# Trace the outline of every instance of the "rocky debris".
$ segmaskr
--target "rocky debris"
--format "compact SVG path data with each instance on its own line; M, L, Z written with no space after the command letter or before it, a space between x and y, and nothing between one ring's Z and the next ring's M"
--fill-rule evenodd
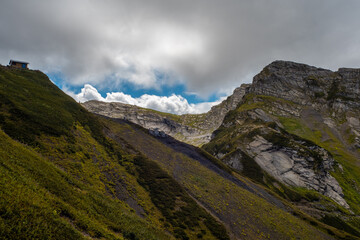
M346 68L340 68L337 73L341 76L342 80L338 82L338 88L340 91L338 92L338 96L343 99L349 101L345 104L350 105L350 108L360 107L360 69Z
M250 118L255 120L258 119L262 120L264 122L270 122L274 121L273 118L272 118L261 109L256 109L253 111L249 111L248 114Z
M329 197L345 208L350 208L343 197L344 197L341 187L334 177L331 176L329 172L335 163L332 157L323 149L315 145L310 147L312 151L316 152L321 158L321 163L318 162L319 160L310 155L306 156L301 148L292 147L278 146L268 141L260 135L255 136L253 141L248 144L247 151L250 156L253 157L258 165L269 174L278 180L290 186L303 187L315 190L324 195ZM319 163L319 167L315 165Z
M360 69L348 68L341 68L337 71L332 71L303 64L285 61L275 61L263 69L260 73L255 76L252 85L248 88L248 92L254 95L254 102L258 95L270 96L289 101L289 104L285 101L274 102L267 110L272 115L287 117L294 117L302 119L309 123L314 122L321 123L328 126L333 135L337 136L350 151L358 148L359 144L355 137L360 137ZM327 132L322 134L326 136Z
M244 156L243 155L240 151L236 151L233 153L226 156L226 158L224 154L219 154L216 156L221 158L220 159L222 158L222 161L227 165L241 172L245 169L244 168L243 164L241 160Z
M163 138L167 136L165 133L165 132L157 130L159 129L155 129L153 130L149 129L149 133L154 136L157 137Z
M244 158L242 152L244 152L249 156L268 174L284 184L297 187L303 187L314 190L332 199L345 208L350 208L345 200L342 190L338 182L330 174L336 162L326 150L310 142L304 140L295 138L282 130L283 127L278 123L276 117L267 113L262 109L257 108L240 112L236 116L237 131L237 136L241 136L239 141L233 145L226 145L212 154L231 167L242 172L244 169L242 162ZM232 119L227 123L223 123L222 128L234 127ZM312 110L306 111L316 118ZM322 117L316 120L323 121ZM329 124L333 123L328 119ZM351 119L356 124L356 120ZM232 149L242 149L240 151Z
M360 122L359 118L351 117L350 117L347 119L350 126L358 128L360 127Z

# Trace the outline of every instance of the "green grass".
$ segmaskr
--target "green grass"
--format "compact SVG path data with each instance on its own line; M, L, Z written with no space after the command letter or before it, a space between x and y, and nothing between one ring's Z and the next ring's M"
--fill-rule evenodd
M320 220L323 222L338 229L339 229L354 235L360 237L360 232L353 227L348 224L338 217L333 215L326 215Z
M78 122L85 127L87 126L91 130L92 136L101 142L104 141L101 132L102 128L93 116L70 97L57 88L54 84L50 82L46 75L39 71L12 69L0 66L0 126L4 132L13 138L27 144L41 147L41 143L37 141L37 137L43 134L54 136L60 136L65 135L71 142L73 137L68 130L73 126L74 122Z
M10 239L23 238L31 238L48 239L57 238L61 236L65 239L81 239L87 236L94 237L103 237L109 239L119 239L127 234L132 234L141 238L162 239L168 238L165 234L137 216L127 205L99 191L91 186L83 184L69 174L61 170L28 147L14 141L0 131L0 173L1 177L0 204L0 238Z
M151 198L154 203L160 210L164 216L173 227L174 229L175 237L182 239L190 239L184 230L195 231L196 234L200 234L203 232L210 231L216 239L224 240L229 239L229 237L224 227L219 223L209 214L203 209L198 206L194 200L187 195L187 194L179 184L155 163L147 159L146 157L139 155L134 160L139 176L139 183L147 189L149 190ZM201 228L201 223L203 223L207 228Z
M37 71L11 69L0 66L0 125L1 129L0 160L0 180L2 184L1 192L0 229L3 238L14 239L15 237L47 239L55 238L76 239L90 237L112 239L168 239L173 237L164 231L164 223L160 220L162 215L152 202L148 192L137 183L137 179L120 163L133 158L122 147L112 143L103 133L104 126L91 114L52 84L44 74ZM143 218L136 214L133 208L127 204L132 203L143 209Z

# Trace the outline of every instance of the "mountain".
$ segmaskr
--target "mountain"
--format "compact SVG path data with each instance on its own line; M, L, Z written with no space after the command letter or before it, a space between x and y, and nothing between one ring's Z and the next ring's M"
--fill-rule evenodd
M154 118L158 118L157 124L149 124L151 110L141 109L123 104L113 103L88 102L83 104L87 109L95 113L115 118L126 119L149 129L151 133L161 138L168 134L179 140L195 144L189 138L179 137L184 135L182 129L190 129L194 126L203 126L205 130L210 124L204 122L203 118L212 120L214 128L208 128L207 137L200 143L194 142L236 172L259 184L295 205L304 212L320 221L358 236L360 231L359 207L360 201L359 186L360 166L360 94L360 69L341 68L335 72L302 64L285 61L275 61L267 66L255 76L252 84L244 85L234 91L234 94L219 105L212 108L208 113L197 115L172 115L154 112ZM183 120L190 116L194 119L190 123ZM192 136L203 136L199 131ZM169 127L178 124L183 127Z
M348 164L357 162L358 158L346 159L356 153L356 143L340 149L341 145L336 145L339 154L335 155L330 148L332 141L318 142L299 136L302 130L296 125L293 132L288 126L294 126L296 117L291 117L290 124L274 114L266 113L265 104L276 104L275 97L251 94L251 86L243 86L244 95L232 111L214 107L212 111L226 112L219 128L213 134L213 139L201 148L179 141L160 131L149 130L125 120L92 114L59 89L41 72L0 66L0 192L0 239L162 239L358 239L359 229L356 183L358 168L350 169ZM269 154L286 155L287 151L298 151L298 161L312 161L313 173L318 181L334 181L326 186L340 186L342 191L334 190L348 205L343 204L331 195L325 196L307 186L295 186L262 167L259 160L267 160L258 149ZM260 118L242 117L253 112L260 116L273 117L274 121L265 121ZM235 154L241 154L233 158L233 162L244 168L237 167L227 160ZM222 107L229 108L236 104L229 101ZM267 103L261 103L256 99L271 98ZM199 121L195 126L204 126ZM271 143L274 151L268 150ZM287 104L289 100L279 99ZM313 131L304 128L308 134Z
M175 138L176 139L196 146L200 146L210 141L211 135L221 124L225 116L230 110L234 110L244 95L247 84L244 84L240 87L235 89L232 95L218 105L212 107L211 110L204 114L189 114L179 115L164 113L149 109L142 108L132 105L115 102L104 102L93 100L86 102L82 104L85 108L91 112L108 117L126 120L151 130L160 131Z
M202 147L207 151L243 174L267 186L283 196L284 190L267 177L269 176L288 186L313 190L329 198L345 209L338 212L333 209L326 209L318 198L314 201L296 203L307 213L334 226L339 224L340 220L346 222L345 229L349 223L355 231L359 232L359 215L360 158L359 131L360 101L359 97L360 69L348 69L342 68L335 72L292 62L280 61L275 61L263 69L259 74L255 76L252 85L246 89L246 93L236 109L227 114L221 126L214 132L213 139ZM330 223L329 218L337 219ZM249 170L249 161L253 166Z

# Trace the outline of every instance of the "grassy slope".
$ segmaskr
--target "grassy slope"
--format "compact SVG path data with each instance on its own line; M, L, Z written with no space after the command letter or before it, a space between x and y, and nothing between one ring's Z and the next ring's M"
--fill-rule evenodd
M11 139L1 131L0 136L0 171L1 175L0 206L0 238L11 239L24 239L28 238L51 239L57 238L70 239L79 239L88 237L116 239L133 235L145 239L168 239L169 237L160 230L155 228L148 222L139 217L123 202L111 197L93 186L83 183L73 176L63 171L31 149Z
M112 146L101 133L102 127L96 119L73 100L53 85L43 73L36 71L11 69L0 67L0 74L1 81L0 90L0 126L12 139L2 133L2 166L2 181L12 182L4 187L4 191L12 190L19 195L2 198L10 202L18 196L20 202L29 200L27 195L22 198L21 192L36 187L45 193L51 193L51 200L40 195L33 201L44 202L43 206L49 206L45 210L31 202L23 209L19 206L14 206L4 203L4 211L1 215L3 227L7 229L12 229L14 224L20 224L23 217L27 222L32 218L36 218L40 221L62 218L68 221L68 229L84 236L114 238L131 238L135 236L143 238L166 239L170 237L158 228L162 227L158 220L161 215L158 211L152 211L144 220L134 213L127 203L136 201L144 203L144 210L156 209L151 202L147 192L137 184L136 178L132 177L117 161L120 156L113 156ZM19 226L12 230L8 234L36 234L41 231L29 228L23 233L24 229ZM56 224L52 224L40 238L45 238L49 235L61 236L56 230ZM13 142L12 138L29 146L18 144L13 152L15 156L10 155L4 148L9 148ZM123 197L114 195L115 189L124 186ZM33 216L35 211L27 211L26 208L39 208L39 214ZM114 182L114 175L122 176L122 182ZM60 216L47 214L48 209L51 213L55 212ZM116 170L108 171L109 166ZM77 239L78 235L74 235L72 239ZM18 208L23 211L13 211ZM10 215L12 221L7 220ZM17 160L12 163L10 159ZM126 189L129 185L134 187Z
M318 231L303 221L280 209L242 188L199 163L181 153L174 151L147 134L141 129L126 124L110 123L108 121L107 125L117 136L121 136L129 143L134 146L145 155L156 162L171 175L196 199L210 211L224 222L227 226L238 238L256 239L285 239L298 237L301 239L319 239L326 238L326 235Z
M147 162L146 158L125 146L117 144L103 134L104 125L71 98L62 92L42 73L38 71L11 69L0 66L0 143L0 180L2 184L0 210L0 238L53 238L76 239L82 238L131 239L173 239L171 235L183 239L193 236L214 239L214 235L220 234L227 240L227 234L220 231L224 228L205 212L195 220L195 226L191 227L192 222L185 222L180 226L180 220L185 217L175 215L187 207L177 209L179 204L189 205L193 202L181 188L171 189L167 192L161 192L164 198L171 196L180 197L180 201L175 207L171 221L165 216L162 208L154 203L154 187L146 184L150 181L167 178L167 183L158 182L158 187L165 188L177 183L156 165L151 165L155 172L160 173L147 181L139 174L145 171L147 166L139 164L134 169L134 159L137 158ZM201 213L201 208L195 204L191 208ZM219 229L217 233L209 229Z
M249 110L256 109L262 109L278 118L285 130L291 133L313 142L329 151L334 157L336 161L340 163L343 167L343 171L336 166L332 174L338 181L343 189L346 200L356 214L359 214L360 199L359 188L359 180L358 176L360 175L359 160L350 152L346 148L335 136L325 124L318 123L313 119L306 119L306 121L299 118L291 117L282 117L277 115L276 105L286 105L290 107L297 107L295 103L281 99L269 96L255 96L248 94L243 104L239 106L236 110L229 113L225 118L225 122L236 122L239 116ZM218 129L215 138L209 143L204 146L204 149L210 152L221 152L224 154L231 154L232 151L236 151L237 147L242 144L244 136L240 134L239 127L254 129L264 127L270 127L263 124L265 123L252 123L248 122L241 125L234 124L229 127L222 127ZM339 224L333 224L329 221L323 221L329 224L344 230L348 229L350 233L359 234L359 220L355 217L347 216L347 223L342 222L343 225ZM300 199L312 200L305 195L312 194L300 188L287 189L283 186L285 197L293 201ZM322 205L334 210L339 209L332 201L328 201L320 195ZM245 174L257 181L259 177L259 172L254 176L249 175L249 170ZM325 141L320 140L325 133L328 137ZM310 128L307 123L312 122L312 128ZM264 179L265 173L260 176L260 179ZM267 184L267 186L274 190L274 187ZM346 227L349 223L353 227ZM257 168L256 164L251 168Z

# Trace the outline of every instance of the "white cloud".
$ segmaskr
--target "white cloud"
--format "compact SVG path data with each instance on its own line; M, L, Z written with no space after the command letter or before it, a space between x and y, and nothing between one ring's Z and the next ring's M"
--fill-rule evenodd
M75 99L76 101L81 102L85 102L89 100L92 100L105 101L105 100L97 90L97 89L92 86L89 84L85 84L80 93L76 94L70 91L66 90L63 91Z
M85 84L80 93L76 94L70 91L65 91L68 95L72 96L75 100L81 102L85 102L91 100L95 100L107 102L119 102L134 105L145 108L149 108L163 112L178 114L188 114L203 113L208 111L211 107L220 103L225 99L225 97L221 98L217 101L213 102L205 102L194 104L189 104L187 100L183 97L179 95L174 94L168 97L166 96L160 96L144 94L138 98L134 98L131 96L122 92L115 92L107 93L105 98L101 96L97 89L89 84Z
M333 69L340 67L358 67L360 56L359 46L360 34L358 30L360 1L356 0L341 1L337 0L302 0L255 0L229 0L225 2L216 0L178 1L148 0L91 0L61 0L2 0L0 11L0 62L5 63L11 58L29 61L30 67L48 72L61 72L65 79L65 85L82 86L87 83L112 89L125 81L130 82L139 88L160 88L165 84L181 83L186 85L186 89L204 97L208 96L221 90L226 92L240 86L249 73L257 73L267 64L277 59L290 60ZM164 80L158 80L153 71L159 71L172 76Z

